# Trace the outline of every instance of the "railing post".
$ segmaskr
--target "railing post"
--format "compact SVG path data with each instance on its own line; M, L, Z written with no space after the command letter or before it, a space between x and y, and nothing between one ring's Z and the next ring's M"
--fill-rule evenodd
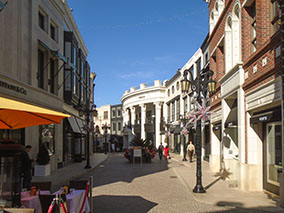
M94 211L93 196L92 195L93 181L93 176L90 176L89 179L89 200L90 212L93 213Z

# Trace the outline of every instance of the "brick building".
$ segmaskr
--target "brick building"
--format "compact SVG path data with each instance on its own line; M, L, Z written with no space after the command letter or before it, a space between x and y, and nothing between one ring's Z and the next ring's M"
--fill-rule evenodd
M209 12L209 31L210 69L214 71L217 82L217 92L210 99L213 112L211 120L211 168L216 171L223 170L229 171L231 180L241 189L251 191L260 191L265 190L279 195L281 178L278 174L278 170L282 168L282 145L281 104L282 97L280 72L281 68L281 55L279 23L279 6L277 1L257 0L212 0L208 2Z

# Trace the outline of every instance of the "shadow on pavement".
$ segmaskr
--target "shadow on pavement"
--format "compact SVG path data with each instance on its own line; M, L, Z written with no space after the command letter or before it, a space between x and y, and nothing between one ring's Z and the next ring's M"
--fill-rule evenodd
M232 209L220 211L211 211L214 212L226 213L233 212L249 213L253 213L272 212L284 212L284 209L280 208L281 207L265 206L260 206L254 207L248 208L250 207L244 207L243 203L239 202L234 202L222 201L218 201L220 202L216 203L216 206L228 207L232 207Z
M125 213L129 212L134 213L132 212L139 213L143 213L148 212L154 207L159 204L146 200L139 196L118 196L106 195L102 195L100 196L95 196L94 199L94 212L100 212L98 213L105 212L113 212L118 213L122 212Z
M129 163L127 159L121 154L114 154L109 157L109 159L95 169L93 174L94 178L94 187L100 186L117 182L121 181L129 183L133 181L133 179L155 173L164 171L168 169L168 165L165 160L161 160L157 157L153 158L151 163L143 163L141 168L139 163L135 164ZM79 179L86 178L87 177L82 177Z

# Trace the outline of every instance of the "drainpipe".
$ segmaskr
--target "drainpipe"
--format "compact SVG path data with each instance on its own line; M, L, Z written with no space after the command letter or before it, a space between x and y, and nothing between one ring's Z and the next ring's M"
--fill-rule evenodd
M284 85L283 87L284 79L284 0L278 0L279 6L280 6L280 10L279 14L280 20L281 40L281 57L282 68L281 72L282 80L282 104L281 108L282 114L282 171L279 172L280 180L280 204L283 208L284 206L284 133L284 110L283 112L284 104Z

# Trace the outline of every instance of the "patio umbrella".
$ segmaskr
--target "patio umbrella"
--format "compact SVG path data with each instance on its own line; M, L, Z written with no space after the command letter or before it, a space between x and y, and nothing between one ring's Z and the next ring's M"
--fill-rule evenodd
M33 105L17 101L2 97L0 97L0 129L16 129L28 127L36 125L41 125L57 123L60 124L62 119L66 117L70 117L70 115L40 107Z

